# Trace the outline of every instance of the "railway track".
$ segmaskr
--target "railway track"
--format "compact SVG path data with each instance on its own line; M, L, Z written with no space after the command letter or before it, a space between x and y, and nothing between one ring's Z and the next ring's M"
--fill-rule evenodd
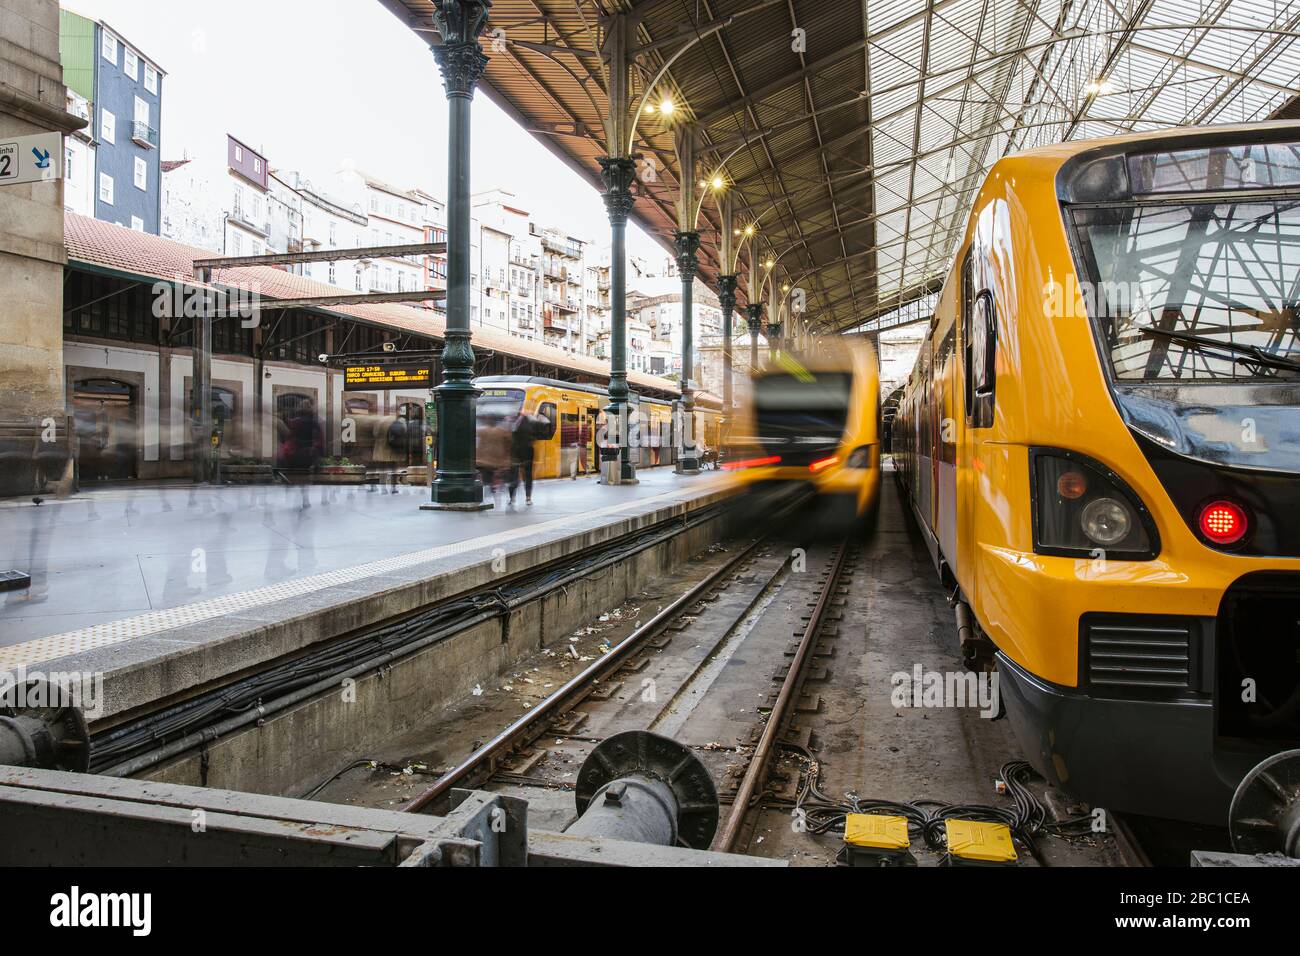
M584 757L595 743L627 730L649 730L675 739L694 750L709 765L725 808L713 845L717 850L744 850L750 813L762 804L774 766L773 755L789 734L802 707L805 682L826 669L813 663L826 655L828 624L843 612L842 576L856 561L856 544L851 540L792 549L777 544L770 534L753 540L550 694L444 773L402 808L410 813L434 809L455 788L498 786L570 790L559 771ZM763 684L752 676L766 665L774 688L762 700ZM745 667L727 669L728 662L743 663ZM543 749L542 737L554 742Z

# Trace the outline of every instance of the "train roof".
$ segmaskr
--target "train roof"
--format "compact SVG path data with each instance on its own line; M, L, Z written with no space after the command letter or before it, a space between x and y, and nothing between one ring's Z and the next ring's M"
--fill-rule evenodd
M508 375L479 376L474 379L476 384L504 385L509 384L529 384L544 385L570 391L579 391L604 397L609 393L605 387L588 383L579 383L540 376ZM697 402L709 407L720 406L719 400L709 392L696 392ZM667 403L665 399L655 396L640 395L634 392L640 400Z

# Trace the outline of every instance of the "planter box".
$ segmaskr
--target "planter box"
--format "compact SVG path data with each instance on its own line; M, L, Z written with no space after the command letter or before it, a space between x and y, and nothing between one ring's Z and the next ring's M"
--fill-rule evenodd
M424 486L428 484L429 480L429 470L427 466L410 466L404 472L402 476L402 482L409 485Z
M254 484L271 483L275 480L271 465L257 464L221 464L220 469L220 474L225 483L238 484Z
M318 466L314 478L315 482L327 484L360 484L364 482L367 468L363 465L330 465L328 466Z

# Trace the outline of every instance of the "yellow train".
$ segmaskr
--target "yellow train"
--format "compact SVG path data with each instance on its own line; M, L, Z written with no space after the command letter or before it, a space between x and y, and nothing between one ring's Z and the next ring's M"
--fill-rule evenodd
M609 404L606 387L529 376L484 376L474 380L481 393L476 406L479 420L494 416L509 418L523 411L550 423L535 447L534 477L540 479L597 473L598 469L598 443L602 409ZM672 404L662 398L632 395L635 444L632 461L640 468L676 463L674 433L672 429ZM702 436L708 448L719 448L722 411L717 403L706 396L697 396L695 416L696 435Z
M784 352L753 374L749 397L728 435L722 468L733 473L739 483L752 486L796 482L810 485L833 510L872 526L879 504L880 472L879 420L880 390L879 366L874 348L864 340L830 336L805 354Z
M1300 742L1300 226L1300 123L1269 123L1130 136L1042 148L998 161L980 190L893 426L893 448L905 492L945 584L953 589L968 659L996 668L1008 716L1032 764L1052 782L1099 807L1222 824L1234 786L1260 758Z

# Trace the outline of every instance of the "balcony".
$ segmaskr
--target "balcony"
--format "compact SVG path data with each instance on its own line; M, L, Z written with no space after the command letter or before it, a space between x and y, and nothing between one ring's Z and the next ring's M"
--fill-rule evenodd
M152 149L158 148L159 142L159 135L158 130L141 121L134 121L132 127L132 141L143 148Z
M583 255L582 247L572 245L547 237L542 237L542 243L543 247L548 250L572 259L581 259Z

